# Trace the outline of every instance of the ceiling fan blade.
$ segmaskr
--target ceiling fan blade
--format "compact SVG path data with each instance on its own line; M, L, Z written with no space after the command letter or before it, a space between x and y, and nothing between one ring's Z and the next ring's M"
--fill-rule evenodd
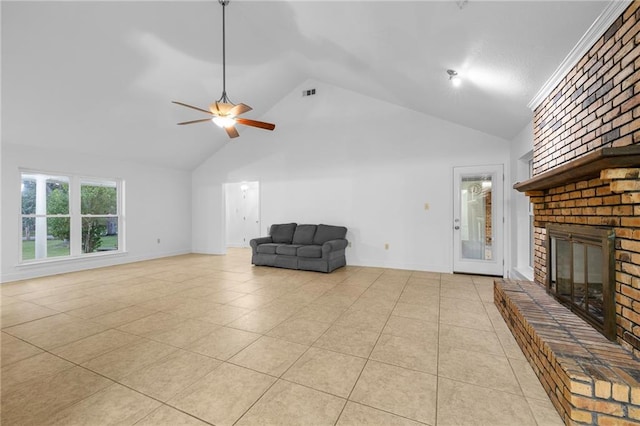
M234 119L237 121L235 122L245 125L249 126L256 127L268 130L274 130L275 128L275 124L248 119L244 118L240 118L238 117Z
M252 110L252 108L245 104L241 103L234 106L228 111L228 115L232 116L234 117L244 113Z
M239 136L239 134L237 130L234 126L229 126L231 127L225 127L225 129L227 133L230 138L234 138Z
M212 114L211 112L201 108L176 101L172 101L172 103L180 105L186 107L203 112L208 114Z
M209 118L204 118L206 119L201 119L189 121L177 123L179 125L193 124L196 123L208 121L210 122L212 120Z

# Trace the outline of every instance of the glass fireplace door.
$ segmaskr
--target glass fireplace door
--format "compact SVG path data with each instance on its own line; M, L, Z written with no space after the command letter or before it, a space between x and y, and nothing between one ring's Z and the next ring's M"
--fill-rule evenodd
M549 292L578 315L582 317L610 339L615 338L614 269L614 256L613 243L615 236L613 230L572 225L548 224L547 229L548 254L547 263L551 267L547 272L547 284Z

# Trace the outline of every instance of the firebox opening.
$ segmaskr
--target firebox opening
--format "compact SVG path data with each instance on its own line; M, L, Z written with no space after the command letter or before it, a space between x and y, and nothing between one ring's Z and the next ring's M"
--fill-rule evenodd
M616 340L615 301L615 258L614 249L615 233L613 229L562 224L547 224L547 291L559 301L588 322L610 340Z

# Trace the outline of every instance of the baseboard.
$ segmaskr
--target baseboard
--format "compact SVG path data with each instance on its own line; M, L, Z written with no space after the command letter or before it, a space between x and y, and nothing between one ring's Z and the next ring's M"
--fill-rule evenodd
M28 265L20 265L20 270L9 273L3 273L0 278L0 283L4 283L47 276L112 266L162 258L187 254L191 254L191 250L178 250L176 251L150 254L146 255L130 255L127 253L112 256L79 258L71 259L65 261Z
M362 259L355 261L347 259L347 266L362 267L383 268L404 270L429 272L446 273L450 273L452 272L450 268L443 267L442 265L431 265L407 263L384 262Z

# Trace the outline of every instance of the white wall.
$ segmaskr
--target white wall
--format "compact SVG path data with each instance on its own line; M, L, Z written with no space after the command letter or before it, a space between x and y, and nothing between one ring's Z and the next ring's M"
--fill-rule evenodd
M532 280L533 270L529 266L529 219L528 215L529 207L528 197L513 189L513 184L528 179L528 161L533 149L533 123L529 122L511 142L510 161L513 178L506 187L511 200L509 212L510 216L511 233L511 275L516 278Z
M270 224L291 221L299 223L322 223L348 226L347 238L353 243L347 250L348 264L439 271L452 271L452 168L456 166L502 164L509 170L509 145L505 140L407 109L317 81L307 81L258 119L276 122L276 130L271 132L239 126L242 137L232 140L193 172L193 248L195 252L224 253L224 214L222 185L226 182L261 181L261 220L264 236ZM317 88L317 96L301 97L302 89ZM425 211L424 203L429 203L430 209ZM247 117L258 117L250 112Z
M2 255L2 282L129 262L191 252L191 172L149 166L113 159L106 155L103 159L77 153L56 151L2 143L2 205L1 209ZM25 168L53 172L77 174L86 176L123 178L125 186L126 253L121 255L95 257L42 263L35 265L19 265L21 245L20 216L21 201L19 168Z

